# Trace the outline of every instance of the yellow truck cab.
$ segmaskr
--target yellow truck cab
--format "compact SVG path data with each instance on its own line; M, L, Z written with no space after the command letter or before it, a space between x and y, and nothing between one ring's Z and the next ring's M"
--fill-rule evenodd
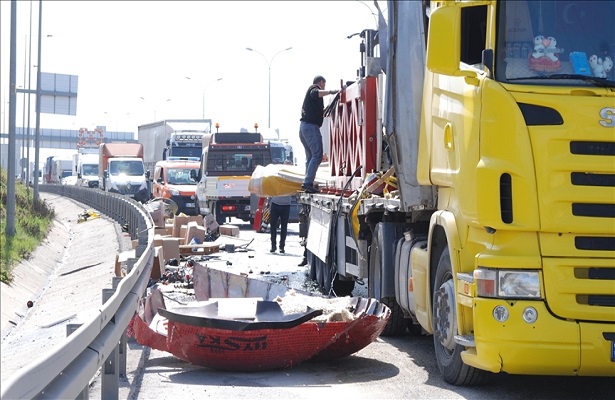
M518 0L405 2L389 0L387 30L365 32L360 78L343 86L337 104L329 105L331 165L326 193L298 195L308 216L306 255L311 275L324 293L349 294L355 282L367 279L368 294L393 309L384 334L425 333L433 335L435 357L445 381L455 385L478 385L492 373L615 377L615 83L613 65L615 53L615 2ZM332 194L332 189L348 194L347 198ZM381 54L374 51L377 32Z
M155 167L152 188L152 198L164 198L173 200L178 206L177 213L183 213L187 215L196 215L195 198L196 185L197 183L190 175L194 175L199 168L199 162L195 161L169 160L156 162Z

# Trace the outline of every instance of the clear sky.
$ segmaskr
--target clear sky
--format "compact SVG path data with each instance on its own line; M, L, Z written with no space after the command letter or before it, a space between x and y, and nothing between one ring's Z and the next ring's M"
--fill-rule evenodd
M280 129L280 136L297 143L300 109L305 91L317 74L327 78L327 89L339 89L341 81L354 80L360 64L359 37L346 38L365 29L377 29L374 1L338 1L43 1L43 19L42 72L78 75L77 116L41 115L41 127L46 128L80 129L104 125L111 131L136 131L139 125L165 119L200 118L210 118L221 125L221 130L252 129L256 121L262 131L268 125L269 65L271 73L271 129ZM38 1L18 0L17 5L17 87L27 86L28 40L30 33L30 9L32 5L32 66L37 65ZM11 1L0 0L1 31L2 131L8 124L9 61ZM22 95L18 94L17 127L22 125ZM35 88L36 69L32 68L31 88ZM380 1L381 7L386 17L386 2Z

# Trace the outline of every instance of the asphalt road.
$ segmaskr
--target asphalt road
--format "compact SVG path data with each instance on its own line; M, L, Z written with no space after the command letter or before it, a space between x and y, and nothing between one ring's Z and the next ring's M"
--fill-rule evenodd
M289 369L247 373L219 371L186 363L165 352L142 347L134 341L129 343L127 367L128 375L120 390L120 398L133 399L304 399L327 398L364 399L572 399L605 399L615 397L615 378L540 377L496 375L489 384L481 387L455 387L444 382L437 368L431 336L407 336L400 337L382 337L352 356L332 362L307 362ZM290 224L285 255L271 254L269 234L253 232L249 225L240 221L231 221L241 228L240 237L252 241L246 252L222 253L215 267L239 274L265 275L278 282L287 282L292 287L300 287L306 283L307 268L296 266L302 260L303 248L299 245L298 224ZM354 295L366 295L365 287L356 286ZM93 399L99 385L94 383L91 394Z
M431 336L404 336L395 338L383 337L351 356L332 362L307 362L292 368L252 373L219 371L186 363L166 352L149 349L129 339L127 357L127 377L121 377L119 399L312 399L317 397L359 399L600 399L615 398L615 378L520 376L497 375L486 385L479 387L455 387L443 382L436 365ZM104 218L77 225L77 215L84 207L69 200L51 196L47 199L57 209L58 223L50 241L38 251L19 278L28 280L37 265L55 263L55 268L46 268L50 275L40 290L30 290L36 305L30 309L9 310L4 304L4 295L10 291L3 285L3 330L1 375L3 383L13 373L65 337L65 324L77 322L101 304L101 289L110 287L115 254L128 248L129 240L113 222ZM270 254L269 233L256 233L242 221L231 221L241 227L240 238L252 241L245 252L219 253L219 259L210 261L233 272L268 276L288 282L296 288L305 282L306 268L297 266L302 257L297 224L290 224L285 254ZM90 383L90 399L101 398L99 373ZM354 294L365 295L365 287L357 287ZM9 315L13 323L6 323L5 315ZM38 276L46 271L37 271Z

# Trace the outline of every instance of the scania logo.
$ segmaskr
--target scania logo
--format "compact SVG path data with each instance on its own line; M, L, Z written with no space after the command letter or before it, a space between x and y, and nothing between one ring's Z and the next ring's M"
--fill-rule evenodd
M611 107L606 107L600 110L600 117L603 119L598 122L604 127L615 127L615 108Z
M130 190L132 185L131 185L130 181L126 186L128 190Z

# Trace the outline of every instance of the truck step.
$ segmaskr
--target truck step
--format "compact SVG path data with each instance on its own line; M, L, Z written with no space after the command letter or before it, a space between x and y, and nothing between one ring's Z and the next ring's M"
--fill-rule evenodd
M476 347L475 341L474 339L474 335L455 335L454 338L455 343L465 347Z

